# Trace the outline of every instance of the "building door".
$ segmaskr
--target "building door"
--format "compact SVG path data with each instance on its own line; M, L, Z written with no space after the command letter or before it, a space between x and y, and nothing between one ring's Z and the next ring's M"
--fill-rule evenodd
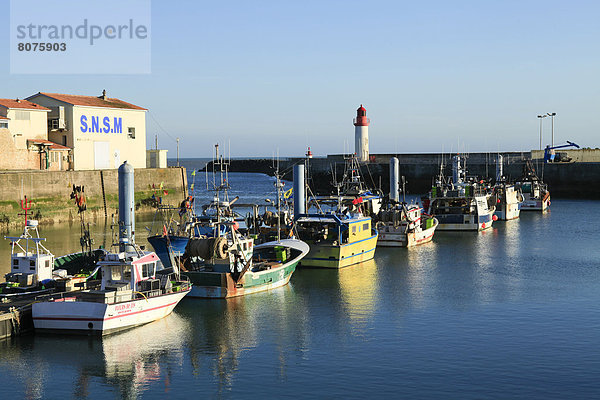
M94 144L94 169L110 169L109 148L109 142L96 141Z
M62 170L62 161L63 155L62 157L63 152L57 152L58 158L58 166L59 166L58 168L61 172Z
M115 169L119 168L120 164L120 150L118 149L117 148L114 152L113 157L114 155L114 167Z

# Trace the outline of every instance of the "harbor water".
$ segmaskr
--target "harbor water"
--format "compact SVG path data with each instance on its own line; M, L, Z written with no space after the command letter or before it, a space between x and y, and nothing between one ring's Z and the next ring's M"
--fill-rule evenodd
M598 201L553 199L550 213L522 213L520 220L494 223L493 229L478 233L437 232L431 243L411 248L378 248L373 261L340 270L298 269L287 286L271 291L228 300L184 299L170 316L153 323L103 338L58 336L33 334L0 342L0 382L8 398L47 399L83 398L98 399L137 398L151 399L228 398L329 398L536 399L597 399L600 395L600 252L599 240L600 205ZM242 203L261 202L274 196L273 178L264 175L232 173L229 178L232 196L239 195ZM79 250L79 224L41 227L40 234L48 238L47 247L57 255ZM99 220L91 226L97 245L111 242L110 228ZM209 200L203 173L195 177L196 206ZM145 245L145 227L150 225L148 218L137 217L137 242ZM1 246L2 272L9 271L9 245L7 240ZM165 199L177 204L181 199Z

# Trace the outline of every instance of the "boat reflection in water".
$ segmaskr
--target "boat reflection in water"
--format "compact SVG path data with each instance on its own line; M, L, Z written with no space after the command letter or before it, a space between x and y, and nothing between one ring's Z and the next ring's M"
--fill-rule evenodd
M117 398L135 398L150 389L149 385L154 382L158 385L162 381L166 392L170 391L170 369L173 364L180 366L183 362L183 350L190 327L188 321L175 313L162 319L130 330L101 338L80 336L64 337L49 335L38 335L20 338L7 342L0 352L0 369L14 371L14 396L26 398L104 398L106 387L98 387L98 383L109 388ZM23 386L22 396L18 391Z
M339 286L341 300L344 312L341 316L346 316L352 332L359 335L365 334L374 312L375 306L377 302L378 292L378 283L377 264L373 258L360 264L337 271L337 275Z
M210 381L216 384L218 394L226 393L234 386L236 376L243 367L259 364L261 368L269 368L283 380L286 376L286 366L292 361L288 360L288 353L302 354L308 348L307 329L307 318L308 312L305 301L295 293L291 284L276 289L251 296L232 298L225 301L219 301L190 298L180 304L177 310L180 315L192 319L191 337L186 350L189 354L191 374L198 377L211 377ZM260 346L272 346L277 354L278 365L273 365L272 351L257 351ZM242 359L247 362L242 366Z

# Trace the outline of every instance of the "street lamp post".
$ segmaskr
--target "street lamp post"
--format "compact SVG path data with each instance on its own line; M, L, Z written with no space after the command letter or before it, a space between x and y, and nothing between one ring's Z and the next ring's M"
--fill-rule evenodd
M178 137L176 138L177 146L177 164L178 168L180 166L179 159L179 142L180 138Z
M552 112L554 113L547 113L547 116L550 116L552 120L552 133L551 146L554 147L554 117L556 116L556 112Z
M539 149L542 150L543 143L542 140L542 134L543 118L547 117L547 115L538 115L537 117L539 118L540 122L540 140Z

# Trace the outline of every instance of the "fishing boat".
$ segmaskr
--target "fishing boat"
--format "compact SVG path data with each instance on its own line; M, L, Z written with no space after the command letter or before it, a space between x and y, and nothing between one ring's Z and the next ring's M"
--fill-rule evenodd
M183 257L183 276L188 277L193 285L190 297L213 298L231 298L268 290L287 285L298 264L309 253L309 246L301 240L293 239L281 239L281 221L276 217L277 236L275 240L255 245L253 237L240 232L238 222L223 218L217 213L217 221L213 224L218 235L211 237L198 237L190 238ZM277 215L281 215L280 201L282 185L279 184L279 174L277 173ZM225 234L221 234L221 226L226 228Z
M377 216L377 221L376 225L378 232L378 236L377 245L387 247L409 247L429 242L431 241L438 225L438 220L431 216L423 213L421 207L415 204L407 204L406 199L405 177L401 176L402 184L402 191L403 197L401 203L399 193L399 160L395 157L390 158L390 190L387 203Z
M310 245L310 251L299 264L303 267L342 268L373 259L377 241L377 231L371 226L372 218L364 216L360 202L356 201L344 205L340 193L340 186L338 186L338 195L337 208L330 210L324 210L318 202L313 202L320 212L311 214L306 212L306 197L305 164L296 164L293 171L294 179L294 212L295 230L298 238Z
M165 274L157 270L159 259L154 252L144 252L136 246L134 251L124 251L107 254L99 264L102 275L100 290L85 290L72 294L65 294L52 298L47 301L33 304L32 315L36 331L63 333L104 335L154 321L170 314L179 301L192 290L189 281L180 280L173 274Z
M498 218L494 216L495 208L494 201L490 192L488 192L484 182L466 178L466 174L461 165L461 158L456 154L453 158L453 175L451 180L447 181L443 175L443 165L440 166L440 174L428 197L423 198L423 206L428 210L428 214L433 216L439 220L438 230L479 231L491 228L494 220Z
M372 219L359 214L319 213L321 214L299 214L296 220L296 226L298 237L307 243L310 247L310 251L301 262L301 267L313 267L338 269L373 259L378 237L377 229L372 228Z
M88 250L57 257L45 247L43 243L47 238L40 237L37 220L28 219L31 201L25 195L25 200L21 202L21 207L24 211L25 221L23 233L19 236L5 236L4 238L10 241L11 249L11 271L5 275L5 282L0 284L0 298L3 302L14 301L55 292L67 292L84 289L89 279L95 277L89 272L95 269L97 260L106 252L101 248L94 251Z
M135 242L133 167L126 162L119 168L119 233L118 250L106 254L103 260L97 263L102 275L100 289L87 289L71 294L59 294L43 302L33 303L32 314L35 330L58 333L104 335L154 321L170 314L179 301L192 290L189 281L180 278L177 271L159 271L160 262L158 256L153 252L143 251Z
M515 185L508 183L506 178L503 173L503 156L498 153L496 168L496 177L495 184L493 188L493 193L496 199L496 209L494 215L500 220L511 220L519 218L521 204L524 199L519 188L515 187Z
M496 183L493 189L497 204L496 205L496 209L494 215L500 220L511 220L519 218L522 203L524 198L519 189L512 185L504 182L502 183Z
M547 211L550 205L550 193L546 184L537 176L534 168L530 160L527 160L523 168L523 175L516 184L516 185L521 191L524 198L520 208L523 211L539 211L543 212Z
M309 252L309 245L297 239L285 239L264 243L254 246L252 238L241 238L234 232L230 231L228 235L215 238L191 238L183 258L182 276L189 278L193 286L190 297L211 298L228 298L241 296L268 290L286 285L289 281L298 264Z
M439 223L437 219L429 215L423 213L421 207L415 204L407 204L403 202L380 212L378 216L377 228L378 232L378 236L377 245L385 247L409 247L426 243L432 240L436 229Z

